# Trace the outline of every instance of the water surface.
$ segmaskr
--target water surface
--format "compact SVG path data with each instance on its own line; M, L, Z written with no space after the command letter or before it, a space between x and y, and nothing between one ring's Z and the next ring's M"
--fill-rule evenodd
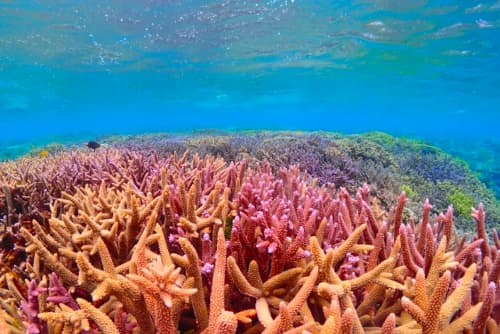
M174 131L206 128L229 129L291 129L354 132L382 129L393 134L430 138L468 137L499 137L500 106L500 1L303 1L299 0L237 1L74 1L0 1L0 109L2 128L0 142L34 141L47 137L154 131Z

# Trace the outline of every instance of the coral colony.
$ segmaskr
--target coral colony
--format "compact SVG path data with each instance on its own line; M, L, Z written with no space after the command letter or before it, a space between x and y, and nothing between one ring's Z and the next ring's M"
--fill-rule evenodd
M474 235L459 234L454 227L453 207L440 214L432 214L432 204L426 201L417 216L405 212L406 195L403 191L387 208L380 203L375 192L366 183L354 193L330 183L322 183L296 166L273 168L265 161L250 164L243 160L229 162L221 158L188 153L165 155L102 147L97 150L79 150L46 156L29 157L0 164L1 251L0 276L0 333L101 333L110 334L145 333L384 333L498 333L500 318L497 293L500 271L500 241L496 233L485 228L485 210L481 203L472 209L472 219L476 225Z

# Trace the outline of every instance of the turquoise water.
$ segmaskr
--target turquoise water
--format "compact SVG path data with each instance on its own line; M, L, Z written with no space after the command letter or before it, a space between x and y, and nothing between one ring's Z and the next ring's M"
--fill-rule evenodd
M291 129L353 132L381 130L394 134L427 138L499 138L500 104L500 1L299 1L227 1L0 1L0 142L10 145L58 137L92 136L110 133L128 133L201 129Z

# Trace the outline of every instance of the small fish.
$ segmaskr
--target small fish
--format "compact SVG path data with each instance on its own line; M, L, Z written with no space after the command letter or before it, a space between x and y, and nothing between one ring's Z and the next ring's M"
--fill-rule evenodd
M87 147L88 147L94 150L94 151L101 146L98 142L94 141L90 141L87 143Z
M42 157L47 157L49 155L49 151L45 150L41 150L39 153L39 156Z

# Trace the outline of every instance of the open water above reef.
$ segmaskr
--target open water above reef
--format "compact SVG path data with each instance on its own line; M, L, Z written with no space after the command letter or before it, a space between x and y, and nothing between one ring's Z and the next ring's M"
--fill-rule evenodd
M0 109L2 126L1 143L35 140L52 136L93 135L114 132L176 131L204 128L229 129L291 129L353 132L381 130L398 135L447 138L452 137L498 137L500 94L500 55L500 3L496 0L474 1L310 1L294 0L240 1L89 1L0 1Z

